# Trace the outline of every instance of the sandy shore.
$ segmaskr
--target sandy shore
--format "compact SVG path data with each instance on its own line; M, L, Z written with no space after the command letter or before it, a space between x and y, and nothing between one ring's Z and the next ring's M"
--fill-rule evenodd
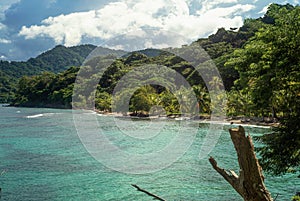
M205 116L192 117L186 116L181 116L177 114L175 115L170 114L172 115L157 116L159 115L153 116L132 116L129 114L115 113L96 111L99 115L116 117L123 118L128 118L146 120L152 119L159 120L180 120L178 121L189 120L196 121L200 123L212 123L228 125L242 125L247 126L268 127L276 127L280 124L279 123L270 118L250 117L227 117L222 121L212 121L209 115Z

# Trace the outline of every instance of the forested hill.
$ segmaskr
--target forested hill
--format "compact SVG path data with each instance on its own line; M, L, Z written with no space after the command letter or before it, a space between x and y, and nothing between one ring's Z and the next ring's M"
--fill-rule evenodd
M46 71L57 73L66 70L70 67L75 65L76 66L80 66L81 64L88 55L96 46L90 45L84 45L72 47L66 47L59 45L54 48L50 50L43 53L35 58L31 58L25 62L19 62L11 61L13 62L3 61L0 62L0 71L1 71L9 76L12 76L18 78L24 75L35 75L41 72Z
M49 72L58 73L66 70L72 66L80 66L86 58L97 46L91 45L83 45L71 47L67 47L59 45L52 49L41 54L35 58L31 58L27 61L23 61L19 62L13 61L10 62L6 61L0 61L0 102L8 102L14 94L15 88L19 78L23 76L28 76L37 75L43 72ZM111 52L120 52L113 50L107 48L96 48L100 51Z

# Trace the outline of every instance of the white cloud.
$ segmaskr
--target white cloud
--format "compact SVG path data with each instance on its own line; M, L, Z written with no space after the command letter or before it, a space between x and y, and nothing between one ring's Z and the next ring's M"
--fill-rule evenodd
M0 30L2 30L6 28L6 26L4 24L0 23Z
M299 0L295 0L292 2L296 5L298 5L299 4Z
M263 8L260 12L257 13L259 14L265 14L266 13L268 9L271 4L272 3L269 4Z
M0 44L3 43L4 44L8 44L12 42L9 40L0 38Z
M217 28L222 27L228 28L241 26L243 22L242 15L255 7L246 3L246 5L238 4L228 6L230 4L237 3L237 0L215 0L211 1L205 0L202 5L202 9L194 14L190 14L188 6L191 0L177 0L125 0L108 4L100 9L87 12L81 12L47 18L41 22L41 25L35 25L28 27L23 26L18 35L24 36L27 39L42 37L52 37L57 44L62 44L69 46L80 44L83 37L90 38L99 38L103 40L107 40L112 38L129 32L133 32L140 29L149 29L163 30L185 36L191 41L200 37L204 37L216 31ZM147 47L154 44L148 41L144 43ZM220 3L228 5L227 7L217 7ZM166 45L162 42L162 46ZM188 41L184 41L186 44Z
M3 20L5 11L14 4L20 2L20 0L1 0L0 5L0 20Z
M43 25L39 26L35 25L28 28L23 26L20 32L20 35L24 35L26 39L30 39L34 38L38 36L47 36L53 38L57 44L64 43L67 45L74 45L79 44L83 35L88 35L94 37L100 36L99 31L97 28L97 23L95 22L96 16L95 11L88 12L74 13L67 15L62 15L55 17L50 17L42 21Z
M0 56L0 60L6 60L8 58L6 56L2 55Z
M204 16L212 18L217 17L222 17L227 18L233 15L236 16L240 15L245 12L247 12L254 8L254 6L249 4L244 5L238 4L230 7L220 8L215 8L207 11L203 14ZM200 12L199 14L201 14Z
M139 50L147 48L158 48L160 49L170 47L179 47L186 42L186 38L173 32L162 30L157 30L153 29L141 30L141 29L136 31L130 32L124 35L119 36L107 41L104 45L106 47L114 49L122 49L128 51L132 51Z
M207 12L212 9L221 4L234 4L238 3L238 0L204 0L202 3L202 9L198 12L202 14L203 14Z
M1 23L4 19L5 21L5 11L10 8L13 4L17 3L21 0L1 0L0 3L0 31L3 30L7 29L7 25L6 27L3 23Z

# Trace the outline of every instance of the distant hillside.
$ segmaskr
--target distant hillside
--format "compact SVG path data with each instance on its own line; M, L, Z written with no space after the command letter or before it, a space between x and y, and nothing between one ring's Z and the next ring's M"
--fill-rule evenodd
M50 50L43 53L36 58L32 58L25 62L16 62L0 61L0 71L1 71L9 76L12 76L16 78L19 78L25 75L34 75L41 72L46 71L55 72L53 73L61 72L67 69L71 66L80 66L84 60L96 47L92 45L83 45L75 47L66 47L59 45L54 48Z
M14 61L9 62L7 61L0 61L0 102L6 102L10 100L15 90L15 86L20 78L24 76L30 76L40 74L43 72L50 72L57 73L62 72L68 69L72 66L81 66L84 61L89 54L97 47L93 45L83 45L71 47L67 47L59 45L52 49L43 53L35 58L31 58L27 61L18 62ZM107 48L98 47L95 52L123 54L125 53L122 51L112 50Z
M28 63L36 68L38 68L38 67L43 71L48 71L56 73L59 72L63 71L67 69L72 66L80 66L84 60L96 47L97 46L92 45L84 45L72 47L65 47L61 45L60 45L42 54L35 58L30 59L26 62Z

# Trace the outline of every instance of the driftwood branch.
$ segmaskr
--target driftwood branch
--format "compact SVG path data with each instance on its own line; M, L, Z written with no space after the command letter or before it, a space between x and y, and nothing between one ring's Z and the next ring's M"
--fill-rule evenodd
M145 190L140 188L140 187L134 184L130 184L137 189L137 190L146 194L152 197L156 200L165 201L165 200L161 198L156 195L149 192Z
M3 170L0 174L0 176L4 175L6 172L6 170ZM0 186L0 197L1 199L1 194L2 188Z
M6 170L3 170L0 174L0 176L4 175L6 172Z
M223 176L226 181L243 197L245 201L272 201L271 195L266 188L264 184L264 177L262 173L262 169L255 155L253 142L249 134L247 137L244 129L241 125L238 129L231 129L229 130L231 138L237 153L239 165L240 169L239 176L233 171L227 171L219 167L218 166L216 160L211 156L209 160L212 166L219 174Z

